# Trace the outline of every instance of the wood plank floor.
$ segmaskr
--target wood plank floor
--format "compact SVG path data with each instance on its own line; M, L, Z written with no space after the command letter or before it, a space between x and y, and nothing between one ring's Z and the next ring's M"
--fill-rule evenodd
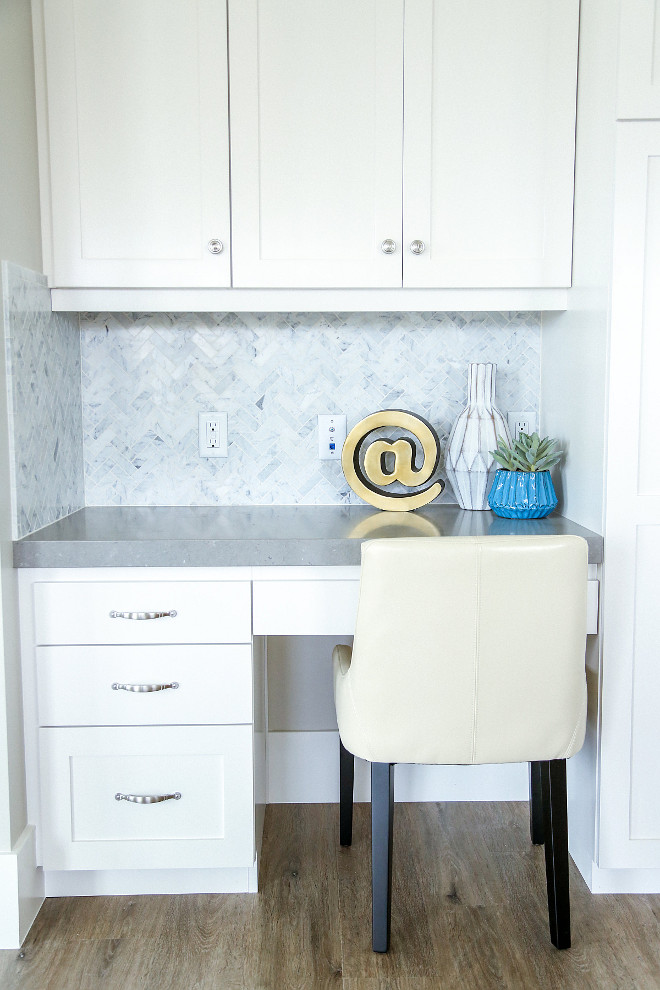
M370 948L370 872L369 805L357 805L352 849L338 847L338 805L270 806L267 813L259 895L201 895L48 899L21 952L0 952L0 989L9 990L302 990L309 987L342 990L509 990L658 990L660 986L660 895L591 895L574 867L571 874L573 949L560 953L552 947L548 936L543 850L529 843L527 805L514 803L397 804L395 814L392 943L389 955L375 955Z

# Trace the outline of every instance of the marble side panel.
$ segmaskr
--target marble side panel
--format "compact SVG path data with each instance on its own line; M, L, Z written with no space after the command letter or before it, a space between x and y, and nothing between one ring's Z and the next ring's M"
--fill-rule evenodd
M496 401L502 410L538 410L540 375L540 317L535 313L285 314L83 314L81 318L83 405L86 505L127 505L362 504L347 486L339 463L317 460L317 414L334 412L347 414L349 428L370 412L390 407L407 409L427 417L444 439L466 400L467 368L469 361L490 361L498 364ZM227 411L230 455L225 459L202 459L197 450L198 411ZM449 487L441 498L447 503L455 501Z
M51 312L50 297L45 277L7 262L2 262L2 302L4 315L9 421L13 453L11 479L15 538L19 537L45 526L84 506L84 482L81 407L80 333L77 315Z

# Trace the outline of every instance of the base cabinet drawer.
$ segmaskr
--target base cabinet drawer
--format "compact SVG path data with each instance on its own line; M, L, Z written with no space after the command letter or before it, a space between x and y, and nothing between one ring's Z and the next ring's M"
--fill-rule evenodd
M249 643L251 636L251 590L249 581L206 582L202 581L89 581L85 582L34 582L35 638L36 645L175 643Z
M39 720L41 726L172 725L195 724L220 725L252 722L252 672L251 649L250 645L79 646L36 647Z
M227 726L173 726L114 728L40 728L40 759L42 811L42 866L52 870L250 867L255 857L252 752L252 725Z
M354 635L359 597L359 579L354 580L254 580L253 585L253 630L255 635ZM598 580L588 580L587 634L598 633L598 604L599 584Z
M352 635L355 630L359 593L359 580L319 580L253 581L253 627L255 635Z

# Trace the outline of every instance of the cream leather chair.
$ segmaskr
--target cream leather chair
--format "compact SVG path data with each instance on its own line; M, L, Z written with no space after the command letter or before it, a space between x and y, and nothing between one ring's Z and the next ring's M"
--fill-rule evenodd
M351 845L354 755L372 762L372 941L374 952L389 949L394 763L479 764L530 762L531 841L544 842L551 940L558 949L570 947L566 789L566 760L579 750L584 740L587 707L585 674L587 542L571 536L480 537L379 539L363 544L359 606L353 648L338 645L334 651L335 698L340 738L340 842Z

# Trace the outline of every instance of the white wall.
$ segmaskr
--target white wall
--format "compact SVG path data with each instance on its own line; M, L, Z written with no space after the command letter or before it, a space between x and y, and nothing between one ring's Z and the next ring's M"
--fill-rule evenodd
M615 103L618 14L618 0L582 0L578 92L573 281L567 312L543 315L541 354L541 416L543 433L559 437L568 454L558 476L561 513L587 527L603 533L605 434L614 169ZM590 881L596 845L600 712L600 643L590 639L587 660L589 707L587 734L584 747L568 764L570 851L584 877Z
M34 861L34 837L27 825L17 609L16 576L12 566L12 516L9 485L9 442L7 401L5 393L0 398L0 529L0 598L2 605L0 620L0 948L16 948L27 932L41 901ZM30 0L1 0L0 5L0 257L39 271L42 266L37 165L36 122ZM5 382L4 314L0 307L0 382Z
M609 313L609 283L611 266L615 107L618 10L617 0L582 0L581 11L577 138L573 279L567 312L543 314L541 356L541 420L543 433L559 437L568 454L557 479L561 514L587 527L602 533L603 509L604 438Z

